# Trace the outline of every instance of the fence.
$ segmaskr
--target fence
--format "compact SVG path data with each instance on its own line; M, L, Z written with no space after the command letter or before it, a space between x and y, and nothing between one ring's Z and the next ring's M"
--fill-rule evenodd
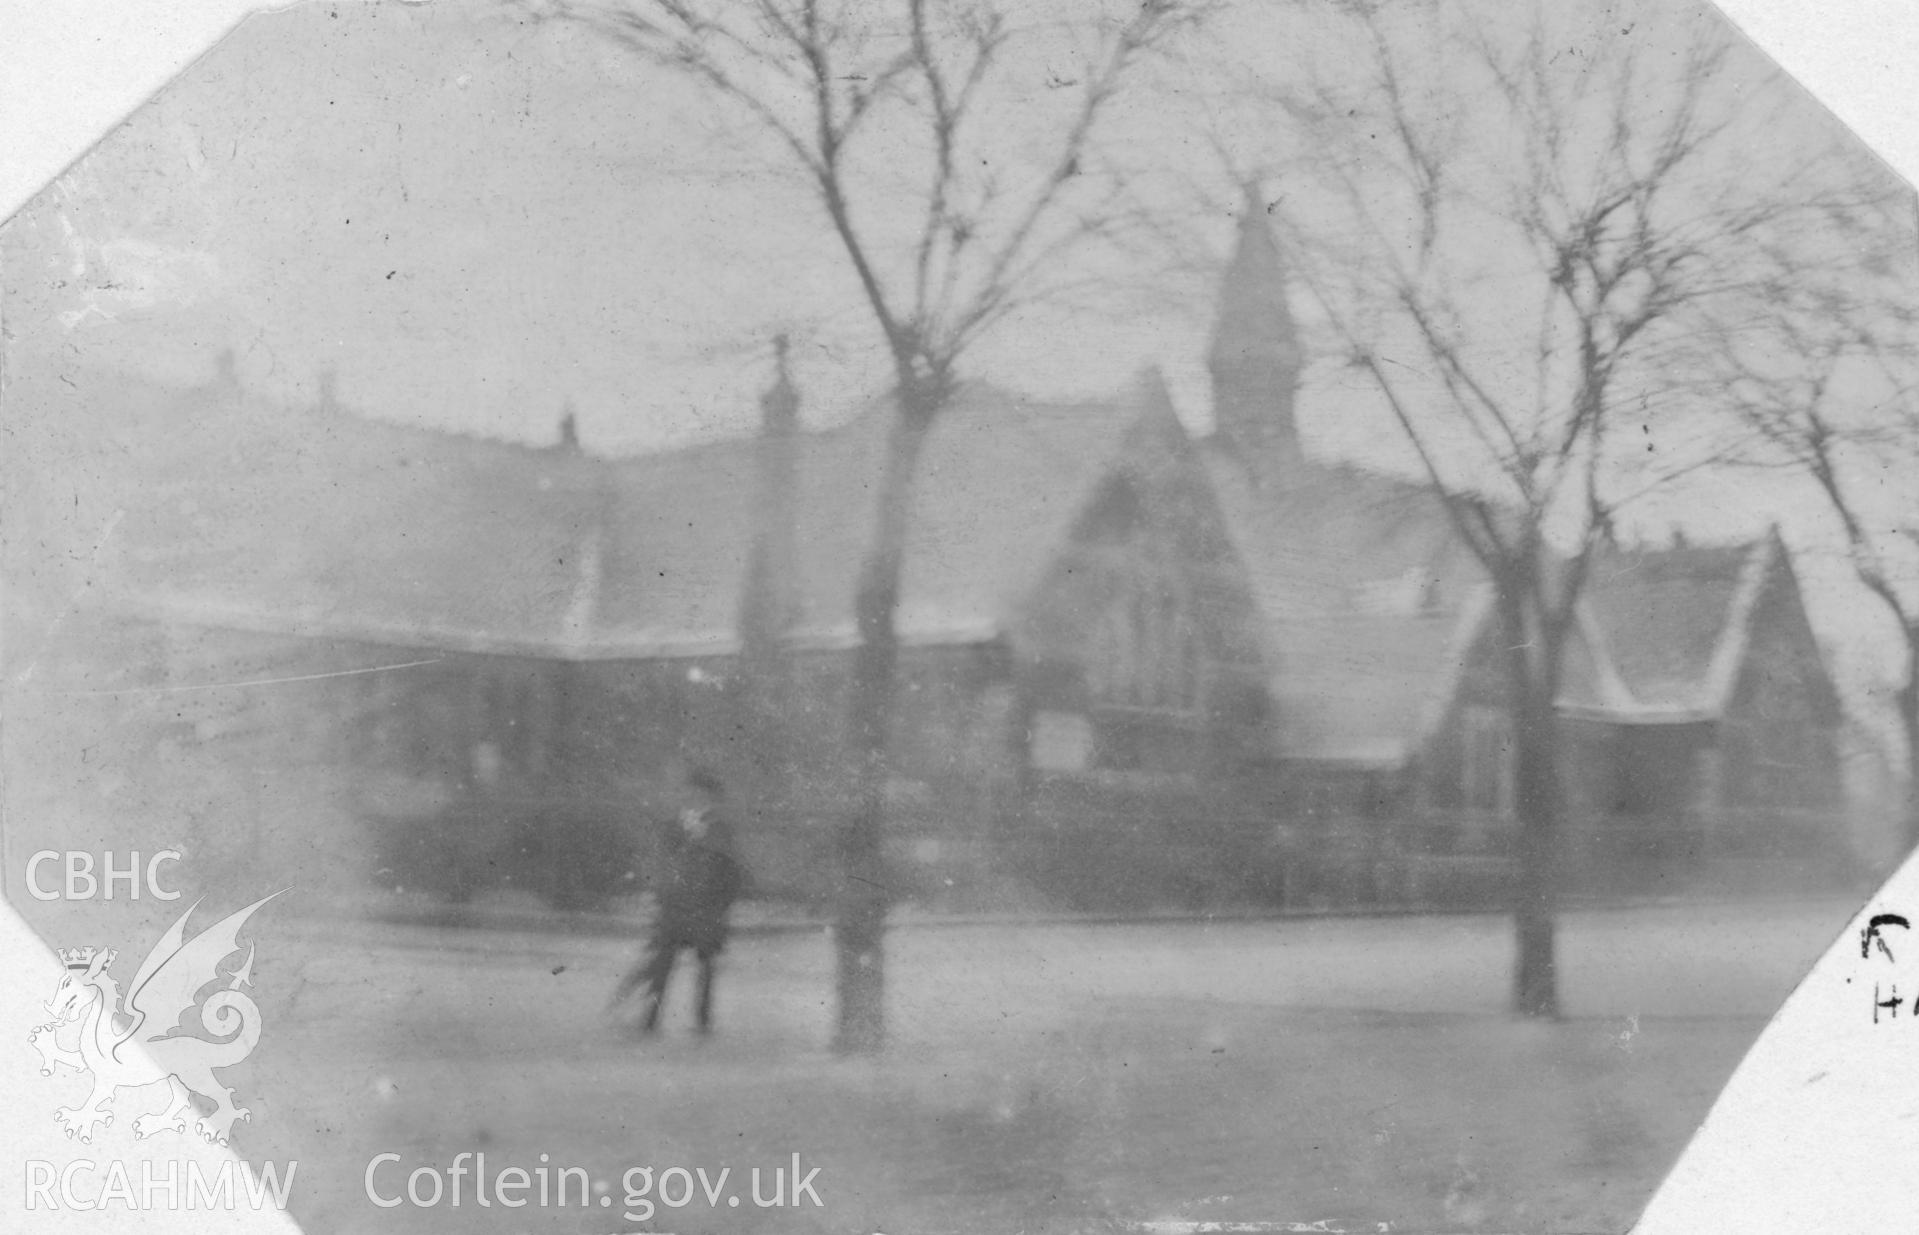
M1146 912L1164 910L1396 907L1500 909L1513 903L1515 821L1491 814L1434 811L1388 819L1343 814L1290 825L1247 810L1245 803L1177 779L1060 777L1038 777L1024 796L957 810L937 800L894 804L886 821L882 851L892 900L944 912L1010 911ZM376 824L375 863L388 881L458 901L497 887L530 891L558 908L591 908L644 887L650 842L644 813L627 802L581 798L452 802L430 815ZM1574 898L1679 894L1705 887L1732 892L1844 887L1857 876L1840 818L1807 811L1767 810L1668 820L1579 815L1564 820L1557 877L1559 891ZM844 812L792 810L737 818L736 827L756 899L825 907L837 880L836 840L846 820Z

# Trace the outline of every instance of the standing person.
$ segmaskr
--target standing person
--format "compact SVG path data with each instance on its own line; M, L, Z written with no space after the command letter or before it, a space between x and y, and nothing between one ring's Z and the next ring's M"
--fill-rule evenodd
M641 985L646 986L643 1031L655 1033L668 981L679 951L691 948L698 962L697 1024L700 1034L710 1033L716 958L724 945L727 931L726 916L745 879L735 850L731 828L722 813L725 786L715 774L698 768L686 780L694 803L662 829L658 857L658 912L647 950L616 988L610 1005L616 1008Z

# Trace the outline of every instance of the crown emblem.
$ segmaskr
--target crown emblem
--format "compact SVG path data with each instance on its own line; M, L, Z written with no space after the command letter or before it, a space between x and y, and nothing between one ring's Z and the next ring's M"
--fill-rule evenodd
M59 957L64 966L69 969L88 969L101 951L96 947L89 946L81 948L59 950ZM112 957L109 953L107 960L111 962Z

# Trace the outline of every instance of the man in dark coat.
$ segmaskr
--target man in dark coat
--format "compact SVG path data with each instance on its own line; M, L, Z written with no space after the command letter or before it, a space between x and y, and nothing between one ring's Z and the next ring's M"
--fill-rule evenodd
M726 914L742 889L745 874L735 851L731 828L721 812L724 789L717 775L697 769L686 782L696 802L663 828L656 860L658 912L647 951L617 987L611 1003L617 1008L637 987L646 986L643 1031L656 1032L667 984L679 951L691 948L698 962L697 1025L702 1034L710 1032L715 963L727 936Z

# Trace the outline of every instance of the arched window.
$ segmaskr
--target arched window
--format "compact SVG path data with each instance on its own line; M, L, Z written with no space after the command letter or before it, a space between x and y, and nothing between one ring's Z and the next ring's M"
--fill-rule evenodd
M1179 593L1170 586L1136 588L1104 609L1094 625L1087 647L1086 680L1093 699L1106 705L1188 711L1198 706L1201 669L1196 623Z

